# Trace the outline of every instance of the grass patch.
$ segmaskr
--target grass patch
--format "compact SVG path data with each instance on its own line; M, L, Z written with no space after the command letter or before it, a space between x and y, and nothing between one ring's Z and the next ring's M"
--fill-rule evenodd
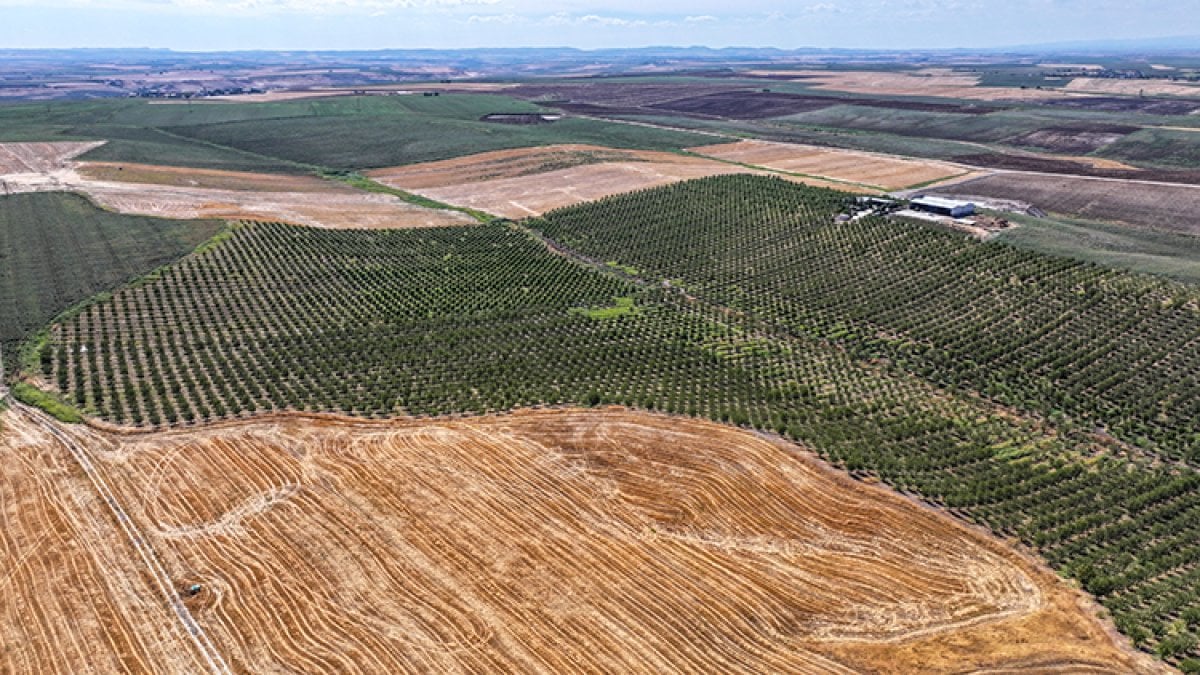
M612 305L586 308L575 308L570 311L592 319L607 320L630 315L638 315L642 311L636 306L634 297L629 296L614 297Z
M83 416L78 410L52 395L24 382L18 382L12 388L12 394L18 401L43 410L58 420L65 423L76 424L83 422Z
M1191 236L1088 220L1055 216L1044 218L1005 213L998 215L1020 225L998 235L997 240L1039 252L1092 262L1103 266L1124 269L1167 277L1200 285L1200 238Z

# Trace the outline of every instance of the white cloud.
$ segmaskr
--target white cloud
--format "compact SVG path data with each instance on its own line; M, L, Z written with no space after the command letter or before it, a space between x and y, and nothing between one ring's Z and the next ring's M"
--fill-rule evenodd
M698 15L696 16L688 16L684 18L684 22L689 23L704 23L717 21L717 17L710 15Z

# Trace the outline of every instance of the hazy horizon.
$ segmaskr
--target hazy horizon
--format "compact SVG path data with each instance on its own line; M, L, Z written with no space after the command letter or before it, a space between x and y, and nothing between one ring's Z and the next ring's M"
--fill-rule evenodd
M764 0L742 0L732 12L727 2L664 0L646 12L646 4L624 0L565 0L549 11L531 0L107 0L0 0L7 19L0 27L0 48L168 48L183 51L437 49L526 47L627 48L662 46L887 49L1001 48L1047 43L1175 38L1195 23L1195 8L1179 0L1013 0L1002 5L986 0L824 0L798 4Z

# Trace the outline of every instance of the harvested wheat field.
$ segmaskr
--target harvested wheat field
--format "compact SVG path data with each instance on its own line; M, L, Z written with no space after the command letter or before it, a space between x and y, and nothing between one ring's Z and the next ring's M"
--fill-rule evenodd
M539 215L550 210L612 195L707 176L751 171L735 165L665 152L619 150L589 145L557 145L490 152L461 158L369 171L368 175L384 184L416 193L444 202L511 218Z
M793 144L746 140L732 143L694 148L690 151L709 157L776 170L816 176L890 191L940 180L964 174L966 170L958 165L925 160L911 160L851 151L829 149Z
M1014 87L979 87L979 77L943 68L928 68L912 72L874 71L792 70L788 71L751 71L747 74L762 76L792 76L817 89L852 93L891 96L916 96L979 100L1023 100L1063 98L1063 94L1051 90L1021 89Z
M202 672L206 666L128 539L68 452L49 435L16 414L0 413L0 673L33 673Z
M190 612L232 670L253 672L948 672L1017 668L1133 672L1157 666L1122 650L1084 607L1081 596L1023 557L950 519L883 490L851 481L782 443L721 425L611 409L599 411L532 411L487 418L379 422L291 417L237 422L194 430L124 437L73 430L178 586L199 582L203 590L185 600ZM25 658L41 672L72 672L72 655L48 650L24 657L28 646L0 651L0 671ZM28 497L21 514L36 519L76 473L65 470ZM73 569L104 568L95 556L122 557L116 537L95 536ZM8 445L18 455L63 454L49 439L24 438ZM22 581L30 593L45 592L44 567L32 567ZM63 605L42 624L71 624L81 609ZM146 662L155 671L190 670L180 661ZM37 542L1 552L16 560ZM113 613L133 611L114 601ZM19 611L0 615L19 622Z
M134 164L75 162L68 160L98 144L49 143L41 144L0 144L0 158L8 157L0 177L5 192L70 191L86 194L99 205L123 213L175 218L210 218L272 220L316 227L386 229L474 224L474 219L462 213L416 206L391 195L364 192L340 183L309 176L293 176Z

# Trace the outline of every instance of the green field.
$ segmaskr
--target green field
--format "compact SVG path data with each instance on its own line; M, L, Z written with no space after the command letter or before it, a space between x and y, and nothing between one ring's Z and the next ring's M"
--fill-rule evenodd
M1167 277L1194 284L1200 284L1200 238L1193 236L1089 220L1056 216L1043 218L1004 213L999 215L1020 225L999 234L998 241L1053 255L1077 259L1106 266Z
M63 310L101 291L105 291L173 261L219 231L223 225L216 221L183 221L119 215L100 210L81 196L62 193L40 193L0 197L0 318L0 343L9 375L15 369L19 345Z
M1139 164L1169 167L1200 168L1200 129L1193 131L1181 131L1161 129L1144 129L1105 148L1098 153L1106 157L1127 161Z
M155 103L144 101L119 101L0 106L0 141L109 140L108 144L86 154L82 159L285 173L309 172L322 169L354 170L449 158L485 151L560 143L580 143L653 150L672 150L714 142L711 137L577 118L541 125L508 125L479 121L483 115L499 112L544 112L539 106L502 96L457 94L425 97L420 95L348 97L269 103L196 102L192 103Z
M736 176L699 180L558 211L522 226L500 224L413 231L327 231L268 224L240 227L222 244L183 260L147 283L124 289L59 324L44 353L45 374L76 406L115 422L146 426L194 422L270 410L339 411L372 416L496 411L531 404L614 404L718 420L788 435L857 475L870 474L1036 548L1051 564L1098 596L1135 642L1172 660L1195 651L1200 612L1200 485L1195 428L1200 290L977 240L917 224L872 220L833 224L845 195L766 178ZM1000 408L980 393L1017 407Z
M446 95L437 97L396 97L361 99L371 103L359 112L352 102L339 100L315 107L312 114L266 120L172 127L171 132L212 143L309 165L339 169L372 168L444 159L486 151L560 143L583 143L622 148L673 150L714 142L710 137L571 117L548 125L512 125L482 122L478 118L493 112L542 112L541 108L504 97L472 95Z

